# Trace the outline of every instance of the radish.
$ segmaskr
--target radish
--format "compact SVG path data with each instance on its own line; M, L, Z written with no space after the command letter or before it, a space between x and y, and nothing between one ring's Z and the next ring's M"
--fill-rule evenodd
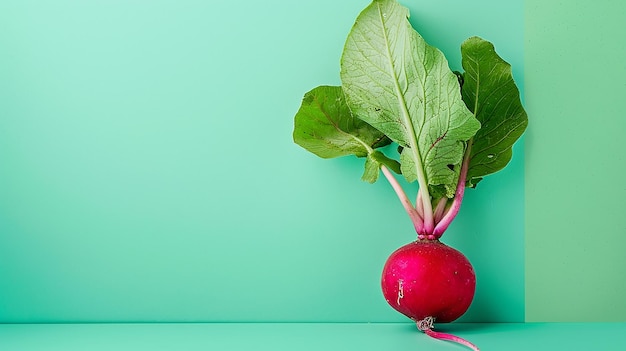
M436 240L420 240L408 244L400 248L391 254L384 267L382 277L382 291L387 302L396 310L417 322L429 317L439 322L452 322L464 314L471 304L474 295L476 282L474 270L467 258L457 250L446 245Z
M467 258L459 251L444 244L437 240L419 240L403 246L391 254L384 266L381 285L384 297L391 307L410 318L417 323L418 328L434 338L455 341L478 351L476 346L465 340L455 336L432 331L434 321L443 322L452 322L465 313L471 304L474 295L476 282L474 270Z
M474 188L483 177L498 171L507 165L512 156L512 147L526 129L528 119L512 76L510 65L499 56L490 42L477 37L468 38L461 46L463 72L452 72L442 52L428 44L412 27L408 20L408 10L395 0L375 0L359 14L347 38L340 62L341 86L319 86L306 93L295 116L293 136L295 143L322 158L331 158L352 155L366 159L362 180L375 183L382 172L398 197L417 234L417 240L406 245L391 254L383 269L382 282L383 295L391 306L417 323L418 328L433 337L457 342L478 351L476 346L456 336L433 331L434 323L452 322L465 313L473 299L476 282L474 270L465 255L439 241L459 212L466 188ZM402 175L409 184L417 183L417 196L413 202L393 173ZM393 144L398 147L381 148Z

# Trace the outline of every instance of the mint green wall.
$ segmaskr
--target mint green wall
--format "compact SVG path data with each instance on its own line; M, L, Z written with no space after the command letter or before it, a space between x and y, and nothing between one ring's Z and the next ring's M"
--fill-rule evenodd
M527 107L532 120L526 139L526 320L534 321L626 321L626 214L624 176L626 161L624 154L626 147L626 39L626 2L619 0L553 2L549 1L527 0L525 10L525 30L526 40L525 70Z
M390 251L414 239L410 223L387 183L371 185L360 182L360 159L320 160L295 146L291 140L292 119L304 92L319 84L338 84L339 58L344 40L357 14L370 1L151 1L8 1L0 3L0 322L101 321L405 321L385 303L378 287L380 270ZM524 213L523 146L518 144L512 165L503 172L484 181L476 192L470 191L458 219L443 239L467 254L478 273L478 293L464 321L524 321ZM414 24L430 42L441 47L458 69L458 46L465 37L477 34L495 42L500 53L513 64L517 80L523 82L523 1L453 1L445 2L403 1L412 10Z

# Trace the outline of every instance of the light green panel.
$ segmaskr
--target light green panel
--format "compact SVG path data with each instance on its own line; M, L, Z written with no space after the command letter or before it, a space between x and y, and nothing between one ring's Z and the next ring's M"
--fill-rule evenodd
M552 1L527 0L525 11L526 54L525 59L526 98L532 122L526 138L526 320L534 321L626 321L626 253L626 215L624 176L626 169L626 117L626 43L624 39L626 18L626 2L617 0L556 2Z
M0 322L104 321L407 321L386 305L379 288L379 276L385 259L395 248L416 238L411 225L387 183L371 185L360 182L362 161L350 158L328 161L309 155L291 142L292 119L304 92L320 84L339 84L339 59L344 40L358 13L370 1L150 1L9 1L0 2L0 277ZM478 275L477 297L464 321L522 321L524 308L523 275L523 157L520 146L509 169L484 181L476 192L470 191L458 219L443 240L464 251L473 263ZM458 46L465 37L477 34L495 42L502 55L513 64L516 77L522 77L523 2L478 1L471 4L458 0L444 3L405 1L419 30L450 57L452 67L459 68Z

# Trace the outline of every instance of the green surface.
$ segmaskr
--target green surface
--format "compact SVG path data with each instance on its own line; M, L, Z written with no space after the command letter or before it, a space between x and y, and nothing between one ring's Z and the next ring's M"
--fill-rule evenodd
M527 0L525 18L525 71L527 108L531 121L526 141L526 321L626 321L626 253L626 222L624 198L626 194L623 177L626 170L625 148L626 112L626 43L624 39L626 18L626 2L605 0L596 2L576 1L563 2Z
M347 350L374 351L387 350L408 351L421 350L438 351L467 350L460 346L430 338L417 330L413 324L279 324L144 324L36 325L0 325L0 348L4 351L40 351L115 350L119 351L196 350L270 350L274 351L289 350ZM595 324L539 324L454 324L436 330L452 333L469 340L485 351L492 350L523 351L531 350L598 351L626 349L626 324L599 323Z
M410 223L389 185L382 182L373 186L360 181L362 163L352 158L330 161L320 160L294 145L291 139L293 118L304 92L320 84L339 84L339 59L346 36L357 15L370 1L182 1L55 1L0 1L0 312L0 322L127 321L405 321L384 302L378 283L384 260L394 249L416 238ZM443 240L467 253L478 274L477 295L465 321L524 321L523 176L522 148L518 149L510 168L482 183L478 192L469 191L460 215ZM479 35L494 42L502 56L513 64L515 76L522 81L523 1L454 1L445 2L408 2L414 24L431 43L442 48L455 68L460 68L459 44L470 35ZM461 20L478 16L489 20Z

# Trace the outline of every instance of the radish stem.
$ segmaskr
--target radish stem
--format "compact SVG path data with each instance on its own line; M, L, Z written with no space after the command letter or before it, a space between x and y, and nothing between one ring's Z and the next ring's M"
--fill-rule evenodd
M442 236L458 213L464 196L464 192L466 185L466 180L470 158L470 156L472 145L472 139L468 143L458 180L456 192L451 206L433 230L433 234L437 239Z
M423 219L424 213L424 208L423 204L422 195L421 189L418 189L418 191L416 201L416 209L418 212L422 217Z
M437 225L441 220L443 216L444 216L448 198L444 196L439 201L436 206L434 213L434 220Z
M385 165L381 165L381 169L384 175L387 179L394 190L400 201L404 207L414 225L415 229L418 233L422 233L424 229L424 222L421 216L412 204L401 186L393 175Z

